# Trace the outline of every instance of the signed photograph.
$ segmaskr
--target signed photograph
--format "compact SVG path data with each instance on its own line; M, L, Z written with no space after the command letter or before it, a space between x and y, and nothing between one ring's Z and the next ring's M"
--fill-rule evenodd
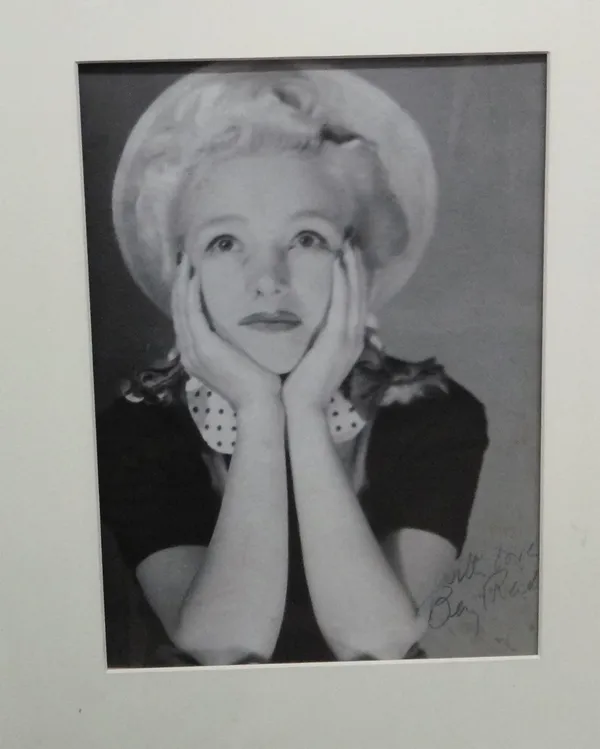
M546 77L546 57L527 55L212 63L92 63L78 66L94 382L97 464L107 665L114 668L289 663L529 655L537 653L538 621L540 424Z

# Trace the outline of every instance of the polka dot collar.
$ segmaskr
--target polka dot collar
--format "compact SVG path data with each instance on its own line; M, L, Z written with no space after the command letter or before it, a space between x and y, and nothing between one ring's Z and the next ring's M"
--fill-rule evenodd
M190 413L206 443L215 451L225 454L233 454L236 445L237 429L236 414L228 402L217 392L205 386L193 376L186 384L186 399ZM350 402L338 391L331 399L326 412L328 424L333 441L339 443L351 440L362 430L366 422L358 413Z

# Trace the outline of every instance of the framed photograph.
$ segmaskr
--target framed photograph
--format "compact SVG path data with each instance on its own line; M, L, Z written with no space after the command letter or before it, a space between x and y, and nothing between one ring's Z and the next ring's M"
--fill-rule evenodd
M107 658L110 667L268 663L309 663L345 660L535 654L537 650L543 223L547 61L541 54L223 63L81 63L79 81L91 317ZM330 329L364 293L365 320L357 322L359 345L317 396L326 408L296 431L292 391L297 377L314 378L312 356L332 367L340 354ZM357 604L367 613L395 602L390 627L399 639L385 645L367 624L360 651L336 641L332 616L317 603L321 597L340 606L363 581L383 599L359 593ZM347 307L332 307L336 255L348 236L365 284L352 289L349 259ZM187 264L198 273L189 307L176 311L177 279ZM351 605L340 631L351 640L360 619ZM239 582L230 599L222 593L221 566ZM232 608L242 630L219 639ZM317 444L321 420L329 433L321 447L303 457L307 445ZM261 403L244 431L247 400ZM212 365L212 332L225 347ZM323 513L309 521L304 508L315 500ZM228 384L228 359L234 360L239 384ZM332 532L352 557L339 559ZM284 478L286 453L291 464L283 492L276 477ZM413 631L415 613L427 626L426 633ZM317 397L304 393L301 400L303 414ZM248 547L238 572L235 549ZM341 581L355 562L349 591ZM261 441L262 429L276 441L270 448ZM347 486L334 489L340 467ZM314 488L303 487L307 474L315 475ZM354 507L356 524L343 531ZM204 337L201 313L213 331Z
M1 547L0 628L2 739L6 746L254 747L528 747L596 746L600 737L594 717L596 525L595 427L598 422L592 328L599 312L595 284L598 198L594 45L600 11L527 1L492 8L469 0L452 9L433 1L405 10L383 1L365 10L344 5L283 10L270 4L203 9L183 0L122 6L71 1L55 15L22 7L10 13L5 46L11 61L27 52L29 66L13 68L5 92L2 222L6 287Z

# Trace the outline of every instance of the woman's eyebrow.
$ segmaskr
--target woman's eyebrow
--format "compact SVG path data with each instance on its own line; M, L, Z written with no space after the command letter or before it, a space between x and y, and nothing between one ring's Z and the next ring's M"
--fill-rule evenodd
M333 222L333 217L327 213L316 209L305 209L307 210L302 210L295 213L290 217L292 220L308 218L316 218L331 223Z
M209 228L213 226L231 222L242 223L248 223L248 219L239 214L220 214L222 215L215 216L205 220L201 220L198 224L198 228L204 229L205 228Z

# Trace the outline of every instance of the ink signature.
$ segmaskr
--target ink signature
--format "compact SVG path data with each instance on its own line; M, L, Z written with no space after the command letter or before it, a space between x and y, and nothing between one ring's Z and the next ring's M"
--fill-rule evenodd
M455 618L464 617L472 623L474 628L474 636L478 636L480 629L480 616L476 610L466 605L463 600L453 601L454 590L451 585L447 585L442 588L439 595L435 598L429 614L429 627L432 629L439 629L446 625L450 620Z
M473 638L480 634L482 617L499 602L519 598L524 598L539 590L539 554L536 541L526 547L517 552L508 550L501 546L496 548L492 556L486 556L471 552L460 563L444 580L441 586L430 600L429 623L430 628L436 630L442 628L452 621L460 619L471 630Z

